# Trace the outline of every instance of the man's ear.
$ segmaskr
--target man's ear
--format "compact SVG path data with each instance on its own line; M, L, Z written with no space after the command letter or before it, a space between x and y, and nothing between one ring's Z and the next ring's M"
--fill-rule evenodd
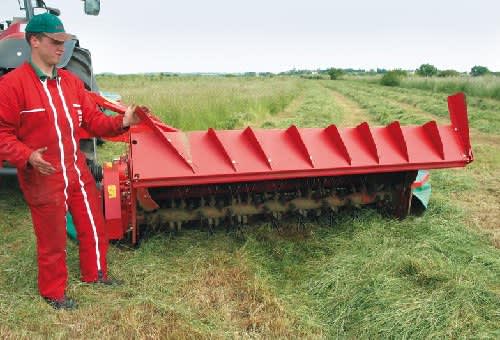
M40 38L35 35L34 35L30 37L30 46L33 47L38 47L40 43Z

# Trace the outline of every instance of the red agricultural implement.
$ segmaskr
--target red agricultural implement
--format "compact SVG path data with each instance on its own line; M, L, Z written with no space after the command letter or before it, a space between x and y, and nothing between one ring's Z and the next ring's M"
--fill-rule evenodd
M137 243L140 227L177 230L184 225L200 224L210 229L222 223L227 226L247 223L249 216L267 215L274 221L279 220L284 214L295 213L301 218L310 214L319 215L324 212L333 214L342 206L376 205L399 218L405 218L410 211L412 186L419 186L415 180L419 169L433 169L465 166L473 160L469 136L466 102L463 93L448 97L451 125L438 125L434 120L420 126L402 126L396 121L384 127L372 127L366 122L352 128L340 128L334 125L323 128L298 128L293 125L286 129L269 129L215 130L183 132L162 123L142 106L135 111L142 119L142 123L117 139L129 143L127 154L105 165L103 171L103 188L104 210L111 239L121 239L128 235L132 243ZM97 105L122 113L126 108L94 94Z

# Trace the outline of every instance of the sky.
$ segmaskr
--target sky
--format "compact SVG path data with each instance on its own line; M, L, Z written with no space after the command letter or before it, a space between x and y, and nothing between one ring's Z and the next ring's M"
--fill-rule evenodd
M182 1L146 0L141 1L101 0L101 13L97 17L84 15L82 0L45 0L47 5L61 9L61 17L67 31L78 36L81 45L91 51L95 73L192 72L278 72L294 69L324 69L330 67L364 69L415 69L427 62L441 69L468 71L475 65L485 66L494 71L500 71L500 0L422 0L416 1L394 0L363 1L357 0L342 1L332 0L263 0L241 1L236 0ZM0 20L22 15L17 0L0 0Z

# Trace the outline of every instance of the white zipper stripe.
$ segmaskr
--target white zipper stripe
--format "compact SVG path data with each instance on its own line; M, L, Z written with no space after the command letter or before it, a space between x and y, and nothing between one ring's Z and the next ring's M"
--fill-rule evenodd
M87 194L84 188L84 183L82 182L80 169L78 168L77 163L78 156L77 155L77 146L76 141L74 135L74 128L72 120L60 84L60 77L57 80L57 87L60 98L62 102L65 114L70 126L72 143L73 144L74 164L77 173L81 191L83 195L86 208L92 227L95 244L96 255L97 261L97 268L99 272L101 271L100 258L100 253L98 245L99 244L98 239L94 218L92 213L90 207Z
M49 101L49 103L53 112L54 119L56 131L58 138L59 149L60 149L61 166L63 173L64 180L65 186L64 190L65 200L65 208L67 212L68 210L67 202L68 198L67 190L68 186L68 179L65 165L64 150L61 132L58 123L57 116L57 112L55 107L51 96L47 86L47 80L40 80L42 84Z
M79 104L73 104L73 107L77 107L78 108L82 106Z
M20 111L20 114L27 113L40 112L45 111L45 108L36 108L38 109L26 110Z

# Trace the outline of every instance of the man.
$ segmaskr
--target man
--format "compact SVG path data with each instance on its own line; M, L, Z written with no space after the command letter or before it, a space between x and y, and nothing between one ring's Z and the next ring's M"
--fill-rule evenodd
M38 272L38 285L40 294L56 309L73 309L77 304L65 294L68 276L66 264L66 212L71 211L78 234L81 277L83 282L108 284L112 282L107 275L106 257L108 242L105 231L104 220L99 204L94 180L87 167L85 157L79 149L79 126L98 136L113 136L124 132L131 125L139 123L139 119L134 112L135 107L129 107L123 116L108 117L99 110L87 94L81 81L68 71L56 68L64 52L64 42L73 37L65 32L60 18L48 13L33 16L26 28L26 37L31 48L31 59L0 79L0 159L5 159L18 168L19 183L30 209L37 242Z

